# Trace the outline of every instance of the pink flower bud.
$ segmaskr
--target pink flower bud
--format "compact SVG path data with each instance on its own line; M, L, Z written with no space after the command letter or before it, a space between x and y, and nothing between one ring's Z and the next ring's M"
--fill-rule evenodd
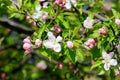
M31 48L31 44L27 43L26 42L23 46L23 50L24 48L26 50Z
M6 77L6 73L2 73L1 76L1 80L7 80Z
M28 21L30 18L30 16L26 16L26 19L24 20Z
M88 50L95 47L96 45L96 41L94 39L90 39L86 42L85 43L85 44L88 48Z
M95 41L94 39L89 39L88 41L89 43L93 43L94 45Z
M25 52L27 54L31 53L31 49L26 49Z
M69 68L70 70L73 69L73 65L70 61L69 63Z
M40 47L42 42L40 39L36 39L35 44L36 47Z
M115 19L115 21L116 25L120 26L120 19Z
M69 41L67 41L67 47L71 49L71 47L72 49L74 45L73 42Z
M120 75L120 71L118 70L115 71L115 76L119 76Z
M107 34L107 31L105 27L103 27L99 29L98 32L99 34L103 36Z
M30 36L27 36L23 41L23 43L31 43L30 38Z
M62 31L60 27L55 25L54 27L54 31L58 33L60 33Z
M42 16L42 20L45 21L48 19L48 13L47 12Z
M107 4L104 6L103 5L103 10L106 11L111 11L111 6Z
M36 67L40 70L45 70L47 67L47 63L46 65L45 61L39 61L41 62L37 63Z
M59 69L63 69L64 65L63 67L63 63L58 63L58 67Z
M57 5L61 4L62 2L62 0L56 0L55 3Z

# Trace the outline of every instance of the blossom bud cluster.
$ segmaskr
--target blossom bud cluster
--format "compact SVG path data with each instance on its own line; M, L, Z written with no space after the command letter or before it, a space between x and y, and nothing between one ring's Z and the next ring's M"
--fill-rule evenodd
M104 26L98 30L98 33L103 36L107 34L107 31L105 27Z
M58 6L64 7L69 10L70 9L72 8L72 4L75 8L77 4L77 0L65 0L67 1L61 0L56 0L55 3L55 5L60 5Z
M87 49L90 49L96 46L97 45L95 39L90 39L86 42L85 41L85 45L89 48Z
M23 41L24 45L23 43L23 49L26 51L24 52L28 54L32 51L31 50L32 45L30 40L30 36L26 37Z
M23 49L24 49L26 54L29 54L31 52L32 48L32 44L30 38L30 36L27 36L23 41L24 45L23 43ZM36 39L35 42L35 47L40 47L42 42L40 39Z

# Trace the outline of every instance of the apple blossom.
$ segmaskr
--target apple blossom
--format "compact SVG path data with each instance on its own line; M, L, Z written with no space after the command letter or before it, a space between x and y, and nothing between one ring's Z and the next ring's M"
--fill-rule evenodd
M63 63L59 62L61 63L58 63L58 67L59 69L63 69L64 66Z
M40 62L36 64L36 67L40 70L45 70L47 67L47 63L46 65L45 61L40 61Z
M77 3L77 1L75 0L66 0L66 1L65 5L66 9L71 9L72 5L76 7Z
M72 41L67 41L66 44L67 42L67 47L71 49L72 47L73 49L74 45Z
M54 27L53 27L55 32L60 33L62 31L60 27L55 25Z
M61 36L57 36L57 39L53 34L53 33L49 31L47 34L48 35L48 39L44 41L43 40L43 44L44 46L53 50L56 52L60 52L61 50L61 46L59 42L63 41L62 40L62 37Z
M115 21L116 25L120 26L120 19L115 19Z
M103 36L107 34L107 31L105 27L104 26L98 30L98 33Z
M85 21L84 19L83 25L84 27L89 29L93 28L94 20L89 17L87 17Z
M90 49L96 46L96 41L94 39L90 39L86 42L85 41L85 45L89 48L87 49Z
M40 39L36 39L35 41L35 45L36 47L40 47L42 42Z
M112 59L112 58L114 54L114 52L110 52L108 55L106 51L102 51L102 56L104 60L101 62L104 63L104 68L105 70L109 70L110 66L116 66L118 64L116 59Z
M23 43L23 48L25 51L25 53L29 54L31 51L32 43L31 45L30 37L28 35L23 41L24 45Z
M44 11L41 10L41 6L39 5L37 6L36 7L36 11L37 12L33 13L32 18L37 19L38 19L43 22L45 22L46 21L48 17L48 13Z
M30 36L27 36L23 41L23 43L31 43L30 38Z
M115 70L115 76L119 76L120 74L120 70Z

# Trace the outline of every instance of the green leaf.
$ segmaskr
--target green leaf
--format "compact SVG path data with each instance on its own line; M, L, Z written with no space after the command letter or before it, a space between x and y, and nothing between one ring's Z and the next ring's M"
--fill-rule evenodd
M98 60L99 61L97 61L92 65L91 70L101 65L102 63L102 62Z
M119 18L119 15L118 17L119 13L114 9L112 9L113 14L115 18Z
M75 61L83 61L84 59L84 54L80 49L76 49L76 54Z

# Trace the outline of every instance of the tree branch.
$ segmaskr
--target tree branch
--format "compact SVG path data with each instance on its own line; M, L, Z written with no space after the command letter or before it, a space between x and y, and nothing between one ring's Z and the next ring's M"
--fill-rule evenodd
M33 31L25 26L14 21L6 18L0 18L0 25L2 25L2 26L10 29L13 30L17 31L18 33L22 33L31 35L33 32Z

